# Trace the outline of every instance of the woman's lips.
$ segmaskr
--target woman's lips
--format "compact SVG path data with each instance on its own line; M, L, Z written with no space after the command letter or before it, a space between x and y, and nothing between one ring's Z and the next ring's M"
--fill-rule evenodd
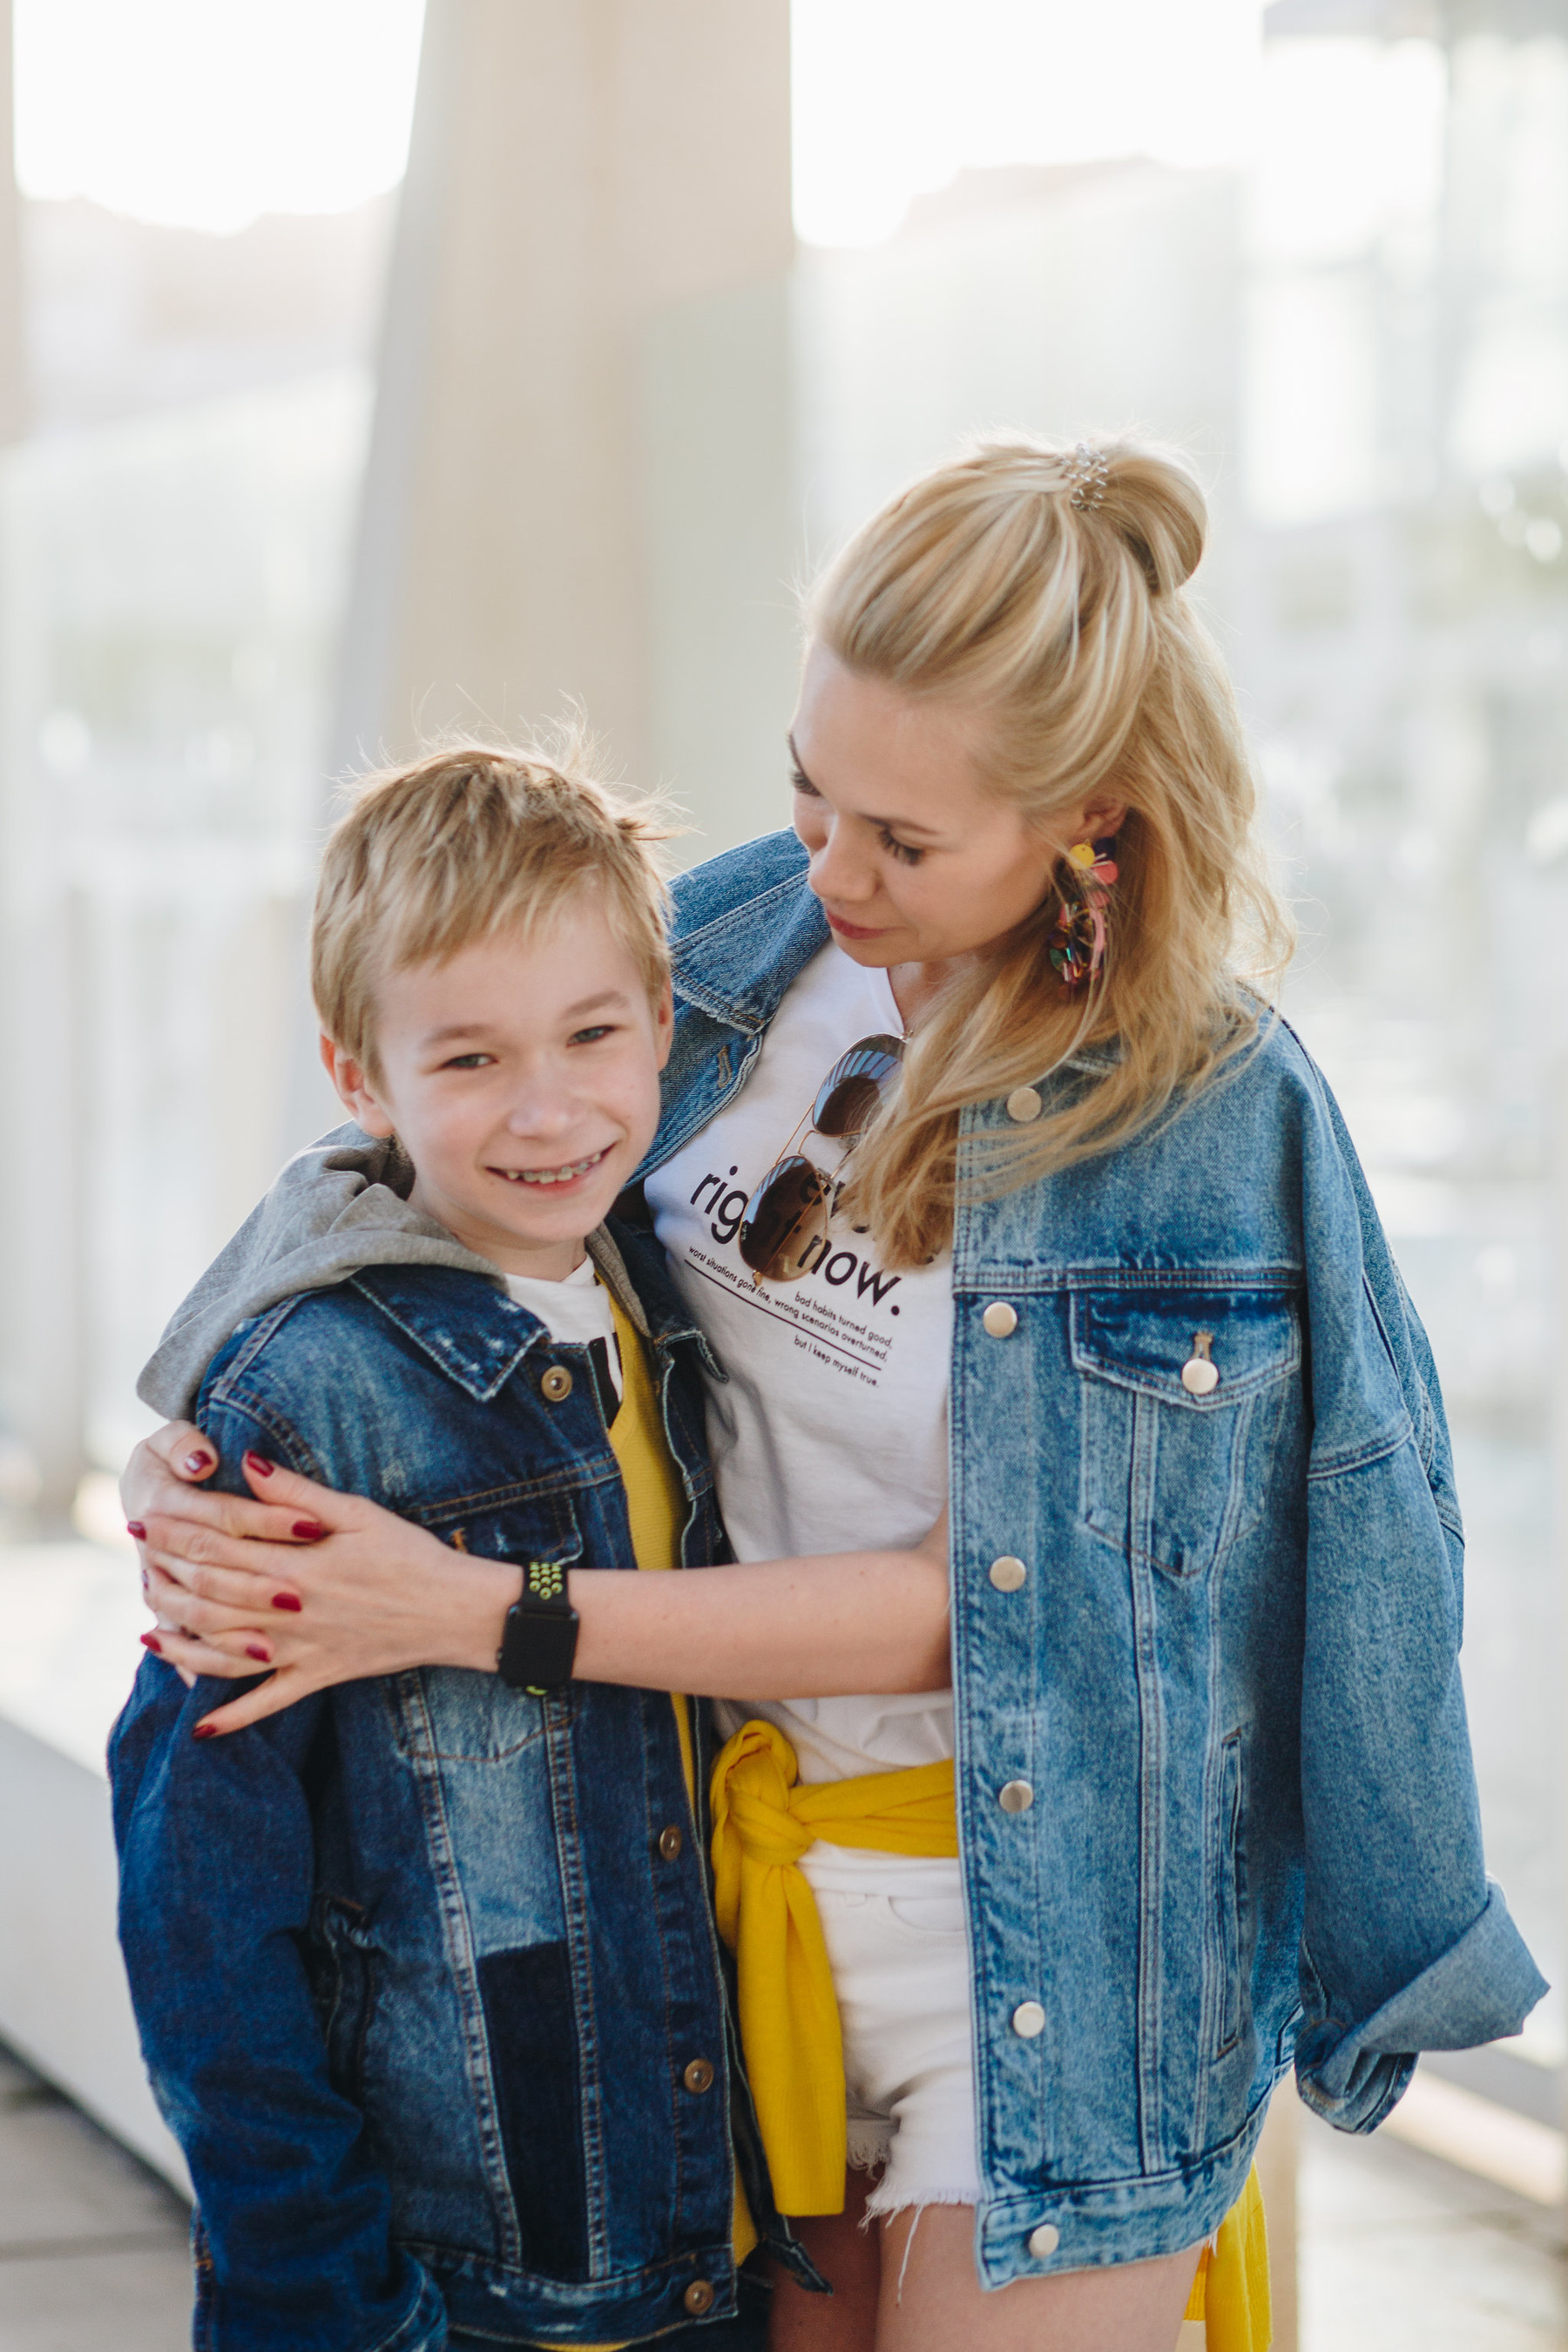
M829 909L825 909L830 928L837 935L854 940L872 940L887 935L885 927L868 927L854 924L835 914Z

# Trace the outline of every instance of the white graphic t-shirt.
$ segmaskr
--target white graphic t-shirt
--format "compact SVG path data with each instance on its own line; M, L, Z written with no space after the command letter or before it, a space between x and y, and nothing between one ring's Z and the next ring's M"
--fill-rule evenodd
M677 1286L730 1377L708 1382L708 1430L721 1507L738 1560L918 1545L942 1514L947 1496L947 1400L952 1325L951 1263L947 1255L915 1273L886 1271L869 1240L832 1210L833 1185L879 1080L895 1073L904 1030L885 971L861 968L829 943L785 995L746 1085L727 1108L646 1183L647 1198ZM719 1706L726 1736L751 1716L773 1719L793 1744L806 1782L900 1769L952 1754L952 1710L947 1693L834 1697Z

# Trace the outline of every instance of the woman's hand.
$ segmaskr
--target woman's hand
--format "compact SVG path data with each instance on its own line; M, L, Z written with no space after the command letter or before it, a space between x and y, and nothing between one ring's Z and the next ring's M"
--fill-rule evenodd
M197 1737L237 1730L334 1684L431 1664L493 1669L507 1612L519 1592L516 1567L459 1553L424 1530L362 1498L344 1496L251 1453L244 1456L244 1474L257 1501L174 1490L174 1513L153 1507L144 1468L136 1474L141 1549L160 1630L142 1640L184 1675L246 1676L270 1665L269 1677L203 1719ZM181 1437L189 1453L212 1446L186 1427Z
M186 1633L184 1562L204 1558L200 1550L187 1554L184 1547L214 1533L293 1547L314 1540L321 1531L300 1509L219 1493L203 1493L200 1486L219 1466L214 1444L192 1423L181 1422L166 1424L134 1448L121 1479L120 1490L129 1531L136 1540L142 1565L142 1592L162 1633ZM183 1680L190 1686L199 1673L236 1675L253 1672L254 1664L198 1645L191 1664L178 1667ZM162 1570L151 1567L145 1538L146 1524L155 1516L169 1531ZM277 1590L287 1587L288 1559L280 1557L276 1566ZM254 1646L248 1657L258 1663Z

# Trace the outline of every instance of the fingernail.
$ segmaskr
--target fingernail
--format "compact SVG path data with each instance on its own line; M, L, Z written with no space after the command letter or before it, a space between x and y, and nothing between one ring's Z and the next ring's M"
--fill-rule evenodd
M216 1736L216 1727L204 1721L193 1727L192 1737L198 1740L205 1740Z
M156 1635L151 1633L142 1634L139 1638L143 1646L154 1654L162 1655L161 1643Z
M268 1459L252 1451L247 1451L244 1456L245 1465L253 1475L263 1477L269 1477L273 1473L275 1465Z
M247 1657L264 1664L271 1664L271 1655L268 1650L258 1644L248 1644L245 1650Z
M194 1452L184 1459L183 1467L188 1472L194 1475L203 1472L210 1466L211 1457L202 1452Z
M291 1593L285 1592L274 1595L271 1605L276 1610L298 1613L301 1611L302 1604L299 1597Z
M298 1538L308 1541L315 1541L324 1538L328 1531L322 1525L313 1520L304 1519L293 1523L292 1533Z
M126 1523L127 1531L135 1538L139 1540L143 1539L146 1535L145 1524L132 1520Z

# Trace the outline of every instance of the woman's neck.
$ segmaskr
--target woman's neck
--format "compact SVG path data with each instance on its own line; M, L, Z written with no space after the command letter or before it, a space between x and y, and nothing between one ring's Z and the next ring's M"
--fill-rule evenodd
M888 967L888 980L907 1034L912 1031L966 958L952 958L934 961L900 964Z

